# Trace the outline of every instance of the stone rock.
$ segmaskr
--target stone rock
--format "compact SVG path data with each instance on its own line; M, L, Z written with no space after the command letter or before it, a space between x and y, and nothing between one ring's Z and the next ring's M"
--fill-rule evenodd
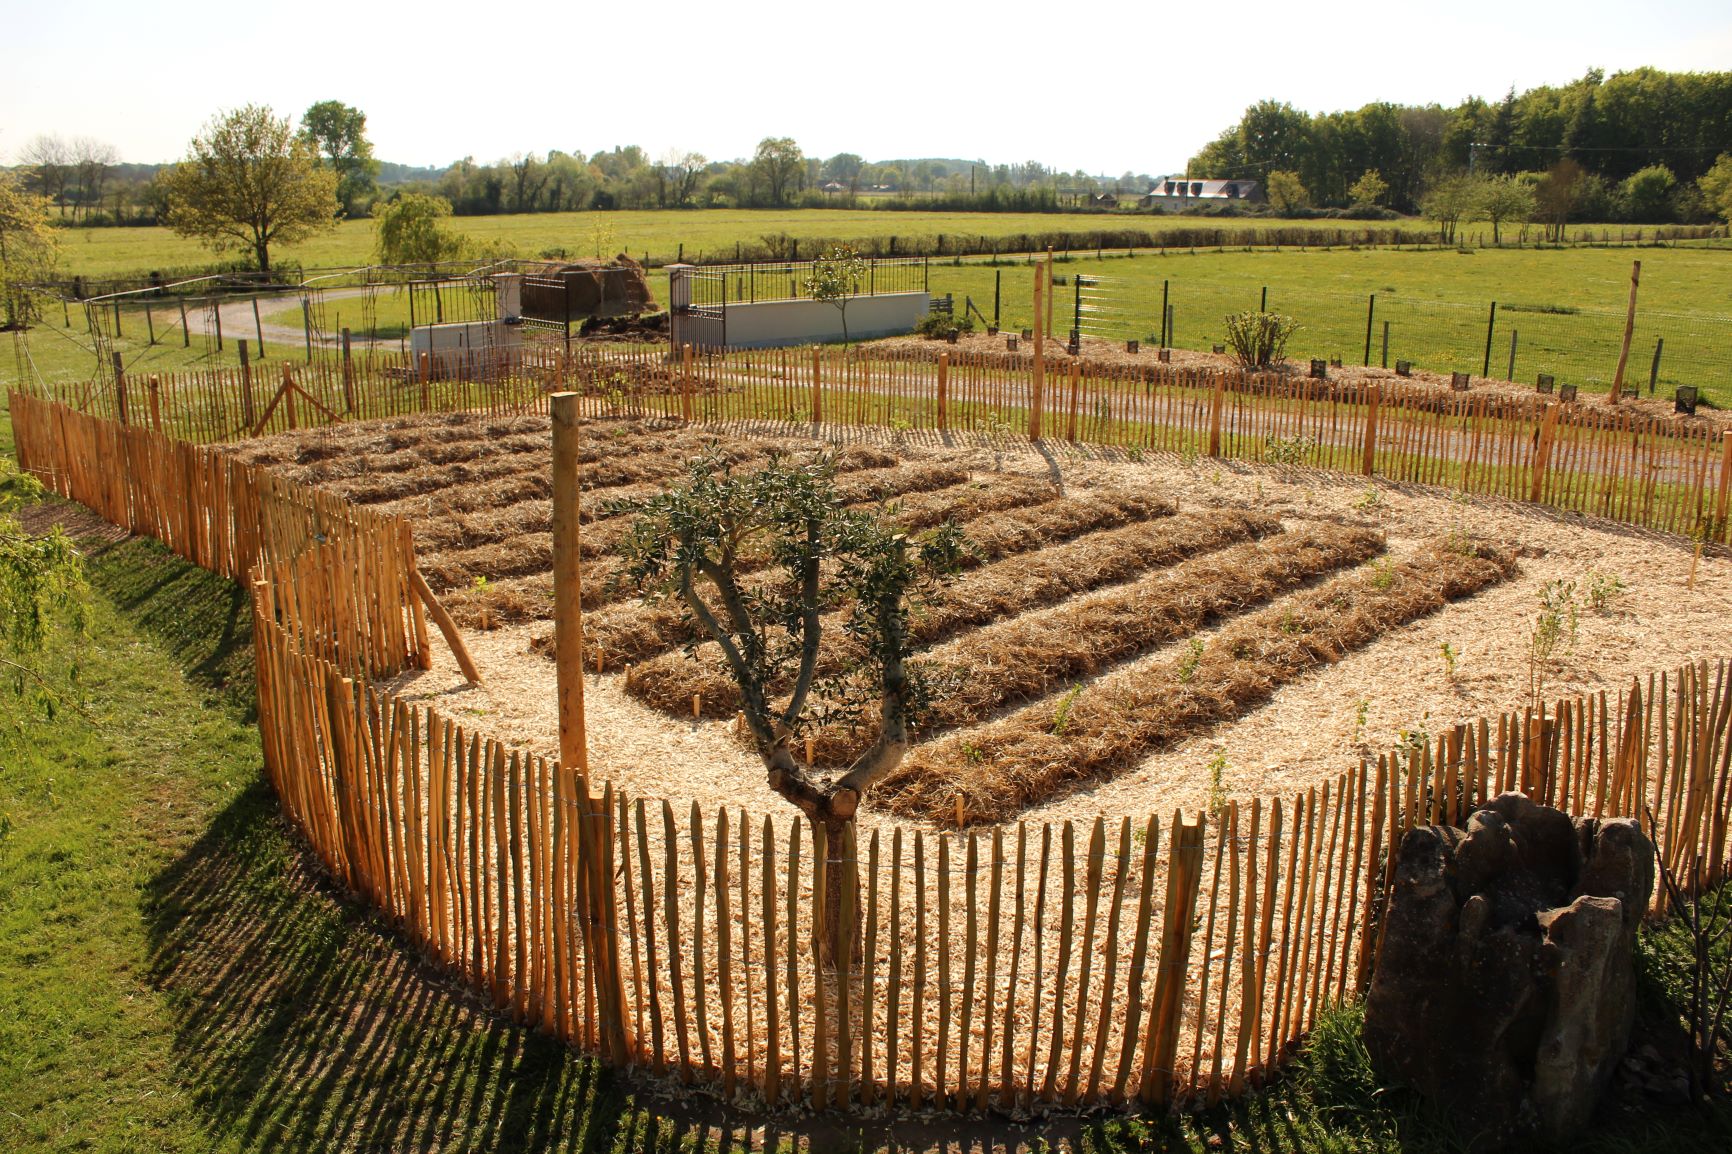
M1559 1140L1582 1127L1624 1055L1634 1012L1633 941L1655 879L1651 846L1634 821L1577 819L1513 793L1497 797L1469 816L1465 829L1427 825L1408 832L1399 849L1384 941L1367 1002L1365 1041L1381 1078L1406 1084L1443 1107L1483 1145L1504 1145L1535 1135Z

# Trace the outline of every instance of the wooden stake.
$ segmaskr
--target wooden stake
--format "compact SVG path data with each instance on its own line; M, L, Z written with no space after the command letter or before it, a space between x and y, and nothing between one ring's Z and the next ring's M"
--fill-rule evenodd
M1634 328L1641 261L1633 261L1626 322L1614 379L1607 403L1614 405L1619 403Z
M580 395L572 392L560 392L551 397L553 444L553 543L555 604L556 694L558 709L561 766L578 771L580 789L589 796L587 749L584 712L580 505L580 463L581 435L578 427Z

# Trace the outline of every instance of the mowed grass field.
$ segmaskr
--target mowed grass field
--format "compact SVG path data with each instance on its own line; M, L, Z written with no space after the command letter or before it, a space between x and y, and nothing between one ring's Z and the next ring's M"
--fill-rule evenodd
M1643 262L1637 321L1626 379L1646 387L1657 343L1663 340L1657 386L1697 385L1712 404L1732 405L1732 248L1713 244L1655 248L1412 250L1366 249L1199 250L1076 255L1055 267L1054 327L1060 338L1071 328L1076 276L1084 278L1085 334L1154 343L1163 295L1174 311L1173 340L1180 348L1205 349L1223 340L1226 314L1259 306L1266 286L1268 309L1290 315L1301 324L1288 350L1296 358L1340 356L1347 364L1364 359L1368 300L1374 294L1371 361L1383 360L1383 325L1389 323L1389 363L1407 359L1428 370L1482 373L1491 303L1500 306L1491 328L1491 375L1502 378L1509 370L1511 337L1516 341L1515 380L1530 382L1542 371L1591 392L1607 389L1616 368L1633 259ZM959 314L969 298L986 317L993 317L995 289L1001 326L1014 330L1032 325L1033 268L1015 259L998 262L934 260L928 269L931 291L954 296ZM27 357L0 350L0 385L25 375L63 381L89 377L95 366L82 316L74 309L31 333ZM232 340L220 355L208 347L196 323L191 348L182 346L175 309L157 304L154 319L162 344L147 345L142 306L127 309L118 346L131 370L149 371L232 363L238 356ZM387 332L408 321L407 296L387 290L375 299L374 321ZM328 301L327 324L364 329L360 299ZM263 303L265 322L300 328L298 297ZM305 356L298 339L267 339L270 356ZM666 300L666 273L655 269L650 276L659 300ZM659 214L664 221L697 220L708 214ZM851 213L897 220L903 215Z
M1231 233L1272 227L1322 230L1399 227L1424 230L1423 222L1288 221L1259 218L1210 218L1138 213L974 213L833 209L710 209L685 211L649 210L530 214L451 218L451 228L482 246L499 248L516 257L533 258L548 250L562 250L571 258L622 253L657 263L674 259L683 247L687 259L730 252L737 243L759 243L766 236L852 240L876 237L916 238L955 235L1004 237L1065 231L1080 233L1116 229L1217 228ZM67 229L61 233L61 267L64 274L101 278L204 266L225 259L163 227ZM375 248L374 224L370 219L340 221L335 229L302 243L273 249L273 261L307 268L350 267L372 262ZM244 259L246 254L230 254L227 259Z

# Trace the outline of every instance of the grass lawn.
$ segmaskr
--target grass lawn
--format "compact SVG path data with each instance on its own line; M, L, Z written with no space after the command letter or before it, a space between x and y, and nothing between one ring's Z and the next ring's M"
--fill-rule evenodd
M1376 1093L1357 1047L1353 1013L1333 1015L1293 1078L1231 1107L1183 1119L1061 1119L1016 1133L994 1121L851 1126L833 1118L762 1121L723 1116L698 1101L651 1098L560 1045L497 1018L425 964L383 924L330 887L284 823L260 778L246 605L236 586L179 562L152 541L85 538L91 592L86 639L57 636L39 664L53 672L77 661L84 712L46 720L0 686L0 1151L729 1150L769 1146L811 1149L1028 1149L1034 1134L1067 1151L1199 1150L1442 1151L1459 1148L1445 1127L1397 1097ZM1574 1151L1725 1150L1730 1139L1724 1114L1611 1103L1606 1118ZM1657 937L1643 955L1646 995L1662 1021L1676 987L1651 973L1677 940ZM10 448L10 426L0 420L0 452Z

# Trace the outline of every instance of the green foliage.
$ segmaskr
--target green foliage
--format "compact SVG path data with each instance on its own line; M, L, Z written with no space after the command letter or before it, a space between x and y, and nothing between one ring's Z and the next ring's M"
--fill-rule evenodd
M1588 606L1596 612L1605 612L1614 601L1626 591L1627 587L1620 576L1594 571L1589 574L1586 598Z
M333 227L338 212L336 171L322 166L311 142L292 133L288 119L276 118L268 106L249 106L216 116L189 145L190 157L159 177L167 197L169 226L184 236L195 237L217 252L236 247L250 249L259 269L269 270L272 244L292 244Z
M1310 454L1316 447L1317 443L1315 439L1306 434L1298 434L1290 437L1270 437L1267 441L1265 451L1265 459L1275 465L1287 468L1302 466Z
M1463 173L1444 177L1434 182L1420 203L1421 214L1437 223L1440 241L1445 244L1455 243L1458 224L1473 212L1477 203L1478 183L1469 175Z
M30 534L18 519L18 510L41 495L40 483L19 471L9 458L0 457L0 669L14 694L52 715L65 700L63 693L77 682L78 668L74 661L63 678L43 673L35 661L56 624L77 634L82 632L82 607L85 589L80 560L69 538L57 526L45 534Z
M696 635L708 637L722 648L725 669L738 685L749 728L765 758L813 719L858 721L870 706L911 729L935 690L917 667L903 665L910 610L959 571L967 542L953 521L913 539L895 530L891 510L846 509L834 488L834 459L822 457L806 462L781 459L751 473L736 473L723 455L715 451L689 462L683 484L650 498L608 506L611 512L634 515L620 549L623 582L650 601L674 600ZM842 631L861 645L866 657L824 681L818 703L810 702L821 644L820 617L828 613L842 614ZM768 557L779 580L742 582L741 561ZM783 682L795 685L784 706L772 707L772 690Z
M917 324L915 328L916 333L932 338L947 339L952 335L973 332L975 327L972 317L966 316L959 317L934 311L926 314Z
M1083 686L1079 684L1071 687L1061 698L1055 710L1054 720L1051 731L1054 736L1062 737L1067 732L1070 712L1077 698L1083 690Z
M1367 486L1365 493L1354 503L1353 507L1366 512L1373 512L1382 508L1383 504L1382 491L1375 483Z
M0 170L0 331L27 326L41 317L42 296L32 285L51 276L59 247L48 220L49 205L47 199L24 190L12 171Z
M1241 365L1252 369L1263 368L1283 362L1288 340L1299 327L1297 320L1288 316L1253 309L1225 316L1227 344Z
M1367 169L1348 189L1348 194L1355 205L1368 206L1381 204L1390 187L1376 168Z
M1722 153L1709 171L1699 178L1698 187L1709 210L1727 221L1732 222L1732 153Z
M1654 164L1632 173L1620 186L1630 219L1641 222L1660 222L1670 218L1670 200L1677 183L1674 172L1664 164Z
M334 100L313 103L302 116L301 135L323 156L323 162L337 173L336 194L346 215L355 215L362 200L372 194L379 165L374 158L372 145L365 135L366 117L361 110Z
M444 223L452 214L451 204L441 197L405 191L373 207L376 236L375 254L378 263L389 265L428 264L461 259L468 243L462 235L446 227Z
M1276 170L1269 173L1265 186L1265 192L1270 205L1278 215L1290 216L1309 206L1310 200L1309 194L1298 174L1288 170Z
M1185 654L1181 659L1177 669L1179 681L1185 685L1193 681L1205 651L1205 644L1200 638L1192 638L1188 641Z
M1501 226L1506 223L1527 221L1534 215L1536 202L1533 185L1511 176L1501 176L1478 181L1473 192L1473 209L1476 218L1491 223L1494 244L1501 243Z
M1364 1002L1331 1003L1319 1010L1305 1044L1296 1059L1294 1074L1321 1115L1362 1114L1375 1109L1382 1091L1363 1040Z
M1362 743L1367 724L1370 701L1362 698L1357 702L1355 710L1355 724L1353 738L1354 744Z
M1447 639L1440 642L1440 652L1444 663L1446 679L1453 681L1456 675L1458 655L1451 642Z
M841 314L845 343L848 339L846 313L849 302L859 294L867 279L868 269L866 262L851 245L834 245L814 261L804 287L813 300L822 301L836 306Z
M1575 599L1575 582L1570 580L1557 579L1547 582L1541 589L1539 597L1541 607L1530 633L1528 648L1530 703L1535 709L1540 705L1546 678L1557 655L1573 648L1577 635L1578 611Z

